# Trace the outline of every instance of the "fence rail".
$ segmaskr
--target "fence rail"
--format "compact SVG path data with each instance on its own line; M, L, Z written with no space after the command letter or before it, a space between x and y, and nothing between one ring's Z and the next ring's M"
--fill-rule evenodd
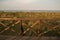
M0 18L0 20L55 20L60 18L39 18L41 19L35 18Z
M0 27L4 27L4 28L2 28L2 29L0 28L1 30L0 30L0 34L3 34L5 31L9 30L16 33L16 34L18 34L18 35L25 35L28 34L27 32L29 31L32 31L35 34L35 36L41 36L46 33L55 29L60 26L60 24L54 26L51 26L49 24L46 24L47 22L46 21L51 20L52 21L52 20L56 20L56 19L51 19L51 18L48 18L48 19L45 18L45 19L34 19L34 18L0 18L0 24L1 26ZM45 24L46 27L47 29L47 30L43 32L41 32L42 27L41 24ZM8 21L9 20L9 21L13 21L12 23L9 23L8 25L5 24L6 22L4 23L4 21ZM17 29L16 28L14 29L14 27L15 25L19 24L19 26L16 26L17 27ZM32 35L32 33L31 32L29 32L30 33L29 35ZM24 30L25 25L27 28ZM35 26L37 31L34 30ZM31 25L28 24L31 22ZM18 30L19 32L15 31ZM37 28L36 25L37 25ZM3 20L1 21L1 20ZM32 23L32 22L34 22ZM29 23L27 24L27 23ZM19 27L21 27L19 28ZM2 29L4 29L2 30ZM32 21L32 22L31 21ZM19 30L18 29L19 29ZM7 32L8 33L8 32Z

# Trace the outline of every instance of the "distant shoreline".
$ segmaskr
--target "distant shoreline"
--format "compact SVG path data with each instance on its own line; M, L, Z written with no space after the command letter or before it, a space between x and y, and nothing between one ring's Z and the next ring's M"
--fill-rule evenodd
M0 10L0 12L60 12L60 10Z

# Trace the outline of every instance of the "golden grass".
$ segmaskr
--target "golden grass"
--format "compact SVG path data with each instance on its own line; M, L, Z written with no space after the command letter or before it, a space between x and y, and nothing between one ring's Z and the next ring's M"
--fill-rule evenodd
M16 18L39 18L37 19L42 18L60 18L60 12L0 12L0 17L6 18L4 17L13 18L15 17Z

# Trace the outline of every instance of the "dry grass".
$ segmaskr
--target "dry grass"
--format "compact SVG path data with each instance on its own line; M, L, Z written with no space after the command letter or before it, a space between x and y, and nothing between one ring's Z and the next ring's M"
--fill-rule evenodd
M15 17L22 18L39 18L37 19L42 18L60 18L60 12L0 12L0 17L5 17L3 18L7 17L11 18Z
M46 19L54 19L49 21L49 20L47 21L45 20L45 23L42 23L42 25L41 25L42 27L40 28L41 29L41 32L44 32L39 35L43 34L43 35L48 32L49 35L51 34L49 32L51 30L52 31L52 29L50 29L50 27L49 26L51 26L55 28L55 25L56 25L60 23L60 12L0 12L0 19L2 18L4 19L5 18L5 21L3 19L2 24L4 22L6 23L5 21L7 21L7 19L6 18L11 18L12 19L12 18L16 18L14 20L18 18L29 18L29 19L36 19L37 18L37 19L41 19L42 18L42 19L45 19L46 18ZM28 20L25 20L26 22L24 22L24 20L23 20L23 23L22 23L23 27L25 29L25 26L23 25L23 23L25 23L25 24L28 23L26 26L28 26L28 24L32 24L30 26L33 27L32 29L32 31L30 30L30 28L27 27L27 30L25 31L24 33L26 33L28 35L29 32L26 33L26 31L31 31L30 33L33 35L34 35L34 33L32 33L32 31L36 31L38 27L39 29L40 25L37 24L37 25L34 24L36 21L31 21L31 20L28 21ZM60 33L59 33L60 27L57 28L56 30L53 30L53 32L50 32L53 33L53 35L52 36L54 36L54 32L57 32L56 30L58 30L59 36L60 36ZM14 31L15 30L17 32L20 30L19 28L16 28L19 29L19 30L16 30L15 26L14 27L12 27L14 30L11 30ZM9 27L7 29L4 29L7 30L7 32L10 32L7 29L9 29ZM16 25L16 27L19 27L19 26L17 26L17 25L20 25L18 24ZM49 29L47 30L46 29L49 27ZM11 21L10 19L8 19L9 20ZM56 20L54 20L55 18ZM7 24L9 23L7 22ZM0 28L1 30L2 28ZM4 32L4 30L2 32ZM31 35L29 34L29 35ZM1 21L1 20L0 20ZM3 25L4 25L4 24ZM32 25L33 24L33 25ZM35 26L34 25L35 25ZM49 26L48 26L49 25ZM59 25L60 26L60 25ZM2 27L2 26L1 27ZM34 26L34 27L33 27ZM47 27L46 27L47 26ZM49 30L50 29L50 30ZM4 34L4 33L3 33ZM13 33L12 33L13 34ZM56 34L55 34L56 35Z

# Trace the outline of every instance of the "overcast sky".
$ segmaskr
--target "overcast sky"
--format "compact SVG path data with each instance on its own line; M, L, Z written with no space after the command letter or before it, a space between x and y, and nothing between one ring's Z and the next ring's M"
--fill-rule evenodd
M60 10L60 0L0 0L0 10Z

